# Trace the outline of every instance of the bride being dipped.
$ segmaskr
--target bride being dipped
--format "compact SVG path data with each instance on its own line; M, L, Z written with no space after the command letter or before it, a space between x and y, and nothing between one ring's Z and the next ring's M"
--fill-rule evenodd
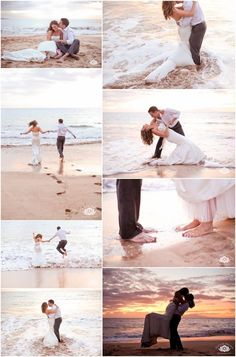
M184 350L177 330L182 317L187 310L195 306L194 300L194 296L190 294L188 288L184 287L175 293L173 298L167 306L164 314L152 313L145 315L144 327L141 342L141 347L144 348L150 347L157 343L157 338L160 337L170 340L170 348L173 350Z
M49 25L46 36L46 40L39 43L37 49L32 49L32 48L15 51L12 52L8 51L4 51L3 54L2 59L7 60L17 61L34 62L43 62L58 55L62 55L60 51L57 48L56 42L63 39L63 32L61 28L60 29L59 24L56 20L52 20Z
M38 122L35 120L34 120L28 123L29 129L25 132L19 134L22 135L26 135L31 133L32 135L32 160L30 164L29 162L29 165L36 166L41 165L41 161L40 144L40 133L43 134L51 132L49 131L44 131L38 126Z
M162 1L162 8L163 14L166 20L170 19L174 19L178 27L179 43L175 51L170 54L162 56L159 60L163 58L164 62L159 67L151 72L145 79L145 83L154 83L164 78L173 70L177 67L196 65L197 69L201 69L200 51L202 43L206 30L206 25L203 13L199 4L197 1ZM179 3L183 3L182 9L175 6Z

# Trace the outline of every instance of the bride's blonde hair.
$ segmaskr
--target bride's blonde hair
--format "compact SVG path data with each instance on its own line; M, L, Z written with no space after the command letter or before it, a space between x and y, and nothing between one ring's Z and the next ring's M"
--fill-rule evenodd
M173 14L174 1L162 1L162 9L164 16L166 20L171 18L171 17Z

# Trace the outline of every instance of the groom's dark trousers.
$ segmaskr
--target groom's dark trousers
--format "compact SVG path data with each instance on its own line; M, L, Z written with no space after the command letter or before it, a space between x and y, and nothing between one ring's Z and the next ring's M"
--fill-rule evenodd
M194 62L196 65L200 65L201 63L200 55L200 51L202 44L203 40L207 27L205 22L203 22L193 26L192 27L191 33L189 41L191 54Z
M64 152L65 136L58 136L57 139L57 148L60 158L63 158L64 157L63 150Z
M139 216L140 207L141 193L142 179L119 179L116 181L117 195L118 208L119 218L119 233L122 239L130 239L142 232L143 228L138 222Z
M183 349L182 343L180 337L178 333L178 326L181 320L181 316L175 313L170 321L170 348L175 350L178 349Z
M59 329L62 322L62 318L60 317L61 318L56 318L54 324L54 332L59 342L60 342L60 338Z
M161 157L163 141L164 138L160 137L157 143L154 155L153 157L158 159L159 158ZM171 128L172 130L181 135L185 136L183 129L179 121L178 121L175 126Z
M63 255L66 251L65 247L67 243L67 240L60 240L60 241L56 249Z
M69 54L77 54L79 52L80 46L80 41L77 39L75 39L71 45L65 44L58 42L57 43L57 48L64 54L68 53Z

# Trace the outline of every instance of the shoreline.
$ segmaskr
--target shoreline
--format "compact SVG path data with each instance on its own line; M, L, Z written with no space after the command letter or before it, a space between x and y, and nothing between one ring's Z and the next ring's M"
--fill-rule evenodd
M71 57L62 63L58 63L57 61L52 58L49 60L42 63L36 62L20 62L8 60L1 60L1 64L2 68L101 68L102 64L101 43L102 43L101 36L97 35L82 35L78 37L80 41L81 45L79 54L81 54L78 60L71 58ZM28 35L16 36L3 36L1 41L1 45L2 49L1 54L3 54L3 51L15 51L24 49L29 48L37 49L39 43L45 40L46 35Z
M198 337L181 338L184 346L184 352L174 352L169 349L169 340L161 340L155 345L150 348L140 348L140 342L135 341L131 342L105 342L103 345L103 355L106 356L180 356L178 355L197 356L203 355L205 356L209 355L213 356L220 355L229 355L234 356L234 336L220 336ZM227 343L233 349L227 353L218 351L219 347Z

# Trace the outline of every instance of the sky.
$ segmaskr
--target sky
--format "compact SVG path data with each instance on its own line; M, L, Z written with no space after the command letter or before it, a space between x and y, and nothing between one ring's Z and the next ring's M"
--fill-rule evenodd
M53 18L67 17L72 20L73 19L101 19L102 9L102 5L101 1L96 1L92 0L86 1L75 1L53 0L49 1L39 0L33 1L2 1L2 17L13 19L47 19L53 14Z
M137 90L133 89L129 90L104 90L104 112L145 112L150 106L154 105L161 108L174 108L183 111L221 111L223 112L234 111L234 94L233 90L195 90L193 89L189 90L183 89L185 90L176 89L178 90Z
M41 69L17 69L2 72L2 107L7 108L88 108L86 107L97 108L102 106L102 92L101 85L102 77L100 69L49 69L45 70Z
M141 268L133 269L121 269L105 269L104 274L104 317L111 318L142 318L148 313L153 312L164 313L166 307L174 292L186 286L195 297L195 308L188 310L186 317L197 318L217 318L234 318L234 273L233 269L223 268L212 269L200 268L172 268L162 269L164 268L152 269Z

